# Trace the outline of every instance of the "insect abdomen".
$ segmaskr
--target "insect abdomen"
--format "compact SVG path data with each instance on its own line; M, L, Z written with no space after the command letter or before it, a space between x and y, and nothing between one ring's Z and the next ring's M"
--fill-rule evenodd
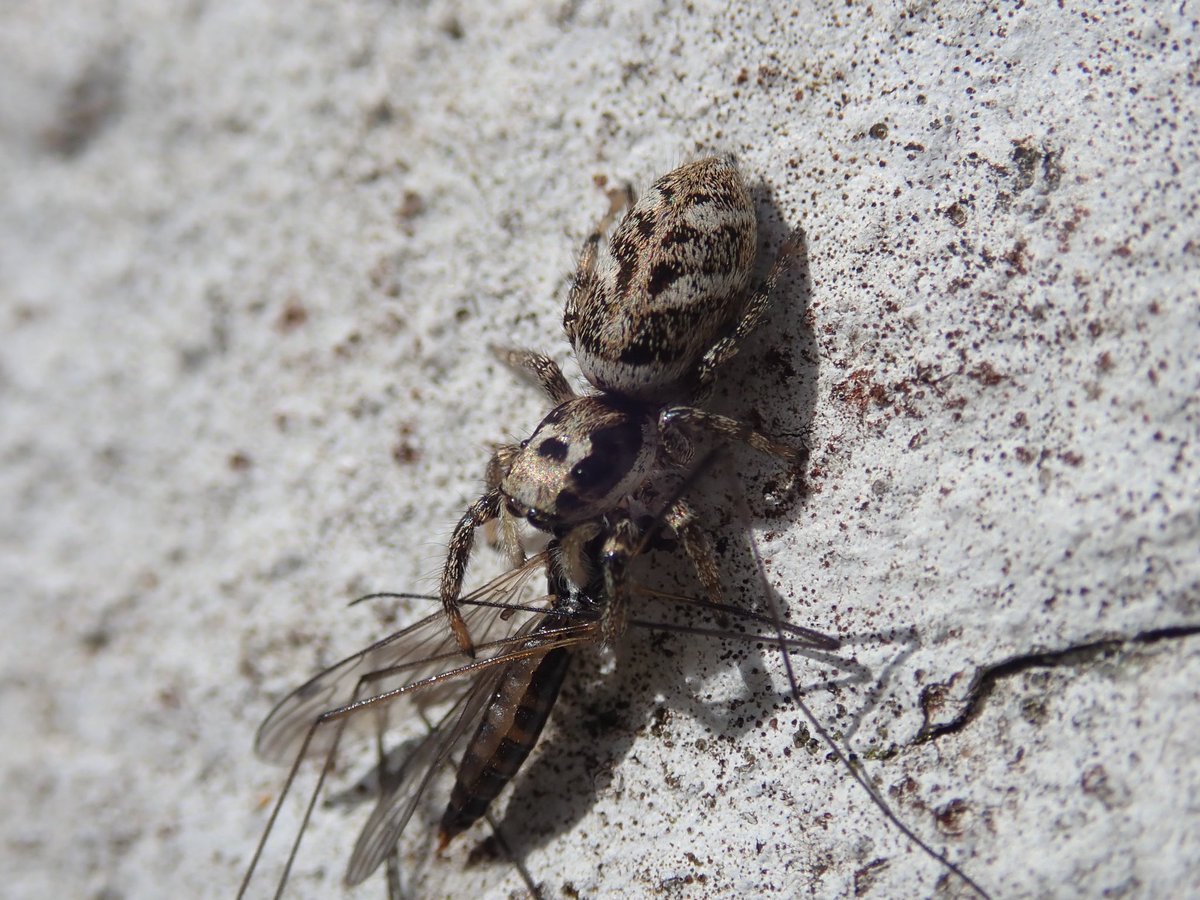
M682 166L658 179L620 222L592 268L582 264L566 306L564 325L586 377L603 390L650 401L678 390L700 358L739 315L752 274L757 250L757 219L749 192L731 161L708 157Z
M475 734L467 745L439 831L439 849L481 817L492 801L517 772L534 746L556 700L570 660L570 650L558 647L543 655L515 661L506 667L488 704Z

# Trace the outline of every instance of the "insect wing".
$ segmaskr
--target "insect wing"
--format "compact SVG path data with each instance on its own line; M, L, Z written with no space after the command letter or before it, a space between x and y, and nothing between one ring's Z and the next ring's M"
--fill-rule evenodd
M449 758L455 747L475 722L495 687L502 671L498 665L478 678L405 760L399 769L381 780L383 793L358 838L347 869L345 880L348 885L356 885L368 878L394 848L429 784L436 774L440 764Z
M448 627L444 613L439 611L332 665L284 698L260 725L255 742L256 753L266 761L290 765L302 748L305 755L315 757L327 753L341 728L335 720L317 725L319 719L325 714L368 696L376 696L448 670L465 659ZM512 600L526 584L530 576L544 568L545 557L541 553L468 595L463 602L483 601L501 606L465 606L463 616L472 632L484 643L506 636L525 621L539 621L542 615L523 611L515 614L512 621L505 621L503 604Z
M427 787L442 766L451 762L457 745L474 733L478 722L504 673L506 665L520 658L544 654L556 648L599 641L598 620L592 620L531 634L540 623L540 617L532 617L510 638L499 642L499 650L494 656L445 673L446 678L474 678L469 687L395 773L381 777L383 793L360 835L350 861L346 877L347 884L354 885L366 879L394 849Z

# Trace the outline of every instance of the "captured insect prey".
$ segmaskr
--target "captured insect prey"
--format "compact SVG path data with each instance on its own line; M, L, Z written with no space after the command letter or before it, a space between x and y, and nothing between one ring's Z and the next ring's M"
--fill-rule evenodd
M370 734L384 709L401 702L439 714L435 724L397 761L381 763L373 783L378 798L352 853L345 879L350 886L364 881L392 854L428 788L442 776L454 771L454 781L437 832L438 850L479 820L534 747L556 699L574 652L581 647L602 645L603 582L596 559L602 540L599 536L578 552L591 576L585 588L572 583L564 572L561 546L554 540L546 549L462 599L465 620L480 636L477 660L465 662L439 611L330 667L282 700L259 729L255 748L262 758L292 766L243 882L241 896L246 893L282 807L306 758L317 758L322 766L276 888L282 895L304 831L345 737ZM758 632L631 620L634 627L672 630L809 651L834 651L839 643L817 632L725 606L712 610L708 602L634 588L647 602L697 608ZM535 576L545 575L547 592L529 602L519 602Z

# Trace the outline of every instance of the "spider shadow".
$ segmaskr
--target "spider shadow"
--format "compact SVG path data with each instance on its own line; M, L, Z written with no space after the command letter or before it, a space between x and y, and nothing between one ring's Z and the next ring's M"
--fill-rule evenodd
M854 659L823 651L791 651L833 668L837 674L778 691L763 655L779 652L760 643L740 643L733 652L696 652L705 641L665 630L632 636L613 673L605 676L592 658L577 659L554 714L554 720L535 757L516 778L500 828L517 859L579 822L609 785L616 770L648 729L653 733L670 714L688 715L720 738L738 740L792 699L793 690L802 697L817 691L855 690L874 681L871 670ZM808 313L812 292L807 241L802 230L790 228L769 185L751 185L760 227L760 257L755 277L764 279L786 241L793 244L791 263L781 277L761 322L727 366L706 405L775 437L802 443L810 433L817 395L818 355ZM807 498L803 469L780 476L777 462L740 446L729 451L742 474L748 471L757 503L734 502L728 484L724 504L699 504L707 521L717 524L717 546L726 590L737 583L744 598L757 596L760 602L743 605L762 615L787 606L768 585L758 557L745 538L752 523L783 518L789 528L801 517ZM707 703L685 688L663 685L663 658L672 659L676 678L687 684L735 661L743 686L738 695ZM690 593L698 593L694 578L679 552L666 559L651 553L656 576L690 586ZM852 727L854 731L881 695L882 687L872 692ZM869 635L842 641L844 647L881 638Z
M764 281L785 246L791 245L790 260L781 273L770 301L756 329L744 340L737 355L725 366L706 405L715 411L747 423L760 432L802 448L802 457L790 472L783 469L778 460L744 446L729 447L739 475L735 482L749 500L751 519L741 523L742 529L757 521L780 520L784 531L797 523L807 500L805 477L816 404L820 362L810 311L813 293L808 242L803 227L789 225L772 186L761 182L749 186L758 216L760 251L755 273L756 284ZM745 505L730 500L713 513L728 526L731 510Z

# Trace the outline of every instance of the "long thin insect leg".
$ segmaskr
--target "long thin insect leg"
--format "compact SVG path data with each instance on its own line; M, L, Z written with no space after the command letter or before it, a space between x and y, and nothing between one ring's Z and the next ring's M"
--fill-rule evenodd
M376 718L377 726L375 734L379 776L378 781L378 788L381 795L392 789L395 776L388 768L388 755L384 746L384 735L387 729L387 706L379 706ZM404 900L400 873L399 852L398 843L387 856L385 869L387 900Z
M881 795L878 789L857 764L850 759L815 716L801 697L791 659L787 640L782 637L782 617L775 598L768 593L768 607L779 631L778 641L792 698L812 728L868 794L872 801L884 815L902 834L933 859L937 860L984 900L991 900L990 895L962 869L922 839L896 815ZM760 572L765 568L757 546L751 541L752 552Z
M510 861L518 871L532 900L543 900L543 895L539 886L533 879L531 874L526 867L523 860L515 853L504 835L500 825L490 811L484 813L485 819L492 831L497 843Z
M274 900L282 900L284 889L298 853L299 848L324 783L333 767L336 751L349 719L343 718L337 722L337 730L333 741L323 763L319 777L310 797L278 885ZM323 723L323 716L316 720L309 736ZM297 762L303 759L303 755L298 755ZM281 802L286 793L281 796Z
M323 716L314 721L303 740L279 795L272 810L237 894L238 899L244 897L261 857L267 841L273 831L284 802L289 794L315 734L325 720ZM326 756L317 784L313 790L302 822L277 888L275 898L281 897L300 843L324 781L331 768L336 750L346 723L343 719L338 724L334 739Z
M272 810L236 896L240 900L244 896L262 855L265 845L273 830L282 806L294 782L316 727L316 722L306 735L297 754L280 793L273 806Z
M327 721L323 715L315 721L306 734L268 820L237 894L238 899L244 897L261 857L267 841L273 830L284 802L290 792L313 737L321 725ZM281 897L309 820L326 777L331 768L336 750L346 723L344 719L337 723L337 731L325 759L317 784L312 792L301 824L276 890L275 898Z
M650 589L639 588L638 592L652 599L676 603L714 612L729 614L741 619L774 626L782 626L783 630L797 639L796 644L806 640L814 649L836 650L841 647L842 642L838 639L814 630L788 622L777 622L766 616L728 604L690 598Z
M386 863L386 883L388 900L404 900L404 894L400 877L399 858L398 848L388 856Z

